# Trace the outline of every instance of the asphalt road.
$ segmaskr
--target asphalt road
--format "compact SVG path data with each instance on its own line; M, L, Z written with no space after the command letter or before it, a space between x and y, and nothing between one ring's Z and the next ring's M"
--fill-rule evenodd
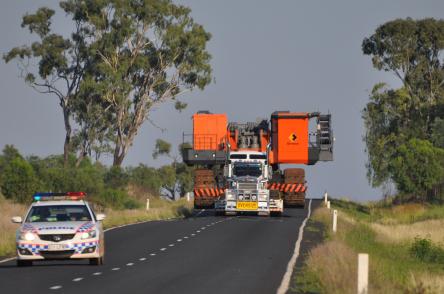
M290 259L293 253L300 226L307 215L308 201L305 209L287 209L282 217L262 217L252 216L216 217L212 211L199 211L194 217L165 221L156 221L119 228L109 231L105 234L106 250L105 266L89 266L86 261L65 261L35 262L33 267L17 268L14 261L0 264L0 293L108 293L257 293L275 293L280 285ZM320 203L313 201L312 208Z

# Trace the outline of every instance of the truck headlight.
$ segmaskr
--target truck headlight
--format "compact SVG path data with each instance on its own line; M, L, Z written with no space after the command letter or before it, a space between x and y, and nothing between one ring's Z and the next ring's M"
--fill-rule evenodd
M26 233L21 233L19 238L20 240L31 241L35 240L36 236L31 232L24 232Z
M260 201L266 201L268 197L267 198L268 194L264 193L260 193L262 194L259 194L258 199Z
M88 232L83 232L81 235L81 239L88 239L96 237L96 230L92 230Z

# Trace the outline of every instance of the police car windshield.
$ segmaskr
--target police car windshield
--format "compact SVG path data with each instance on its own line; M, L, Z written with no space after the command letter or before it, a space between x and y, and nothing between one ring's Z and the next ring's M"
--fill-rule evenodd
M92 219L90 213L85 205L50 205L46 206L36 206L32 207L27 217L26 222L32 222L30 223L39 222L53 222L76 221L91 221Z
M260 164L252 163L235 163L234 166L233 171L234 175L239 177L242 176L248 176L259 177L262 173L261 167Z

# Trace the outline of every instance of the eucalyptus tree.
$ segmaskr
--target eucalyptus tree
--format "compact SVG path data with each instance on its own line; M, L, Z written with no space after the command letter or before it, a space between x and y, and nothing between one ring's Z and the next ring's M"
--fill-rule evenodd
M62 110L65 133L64 144L64 157L65 167L68 163L68 156L72 149L71 141L73 134L73 103L79 92L81 82L85 74L90 54L89 45L96 36L87 21L72 11L67 1L61 1L60 7L72 22L72 30L68 36L55 33L52 24L52 18L55 13L53 9L45 7L39 8L34 14L27 14L23 16L21 26L28 29L30 33L36 36L38 40L31 44L15 47L3 56L5 61L17 60L20 66L20 73L26 83L40 93L55 95ZM32 66L33 62L37 62L37 67Z
M409 18L390 21L378 27L373 35L363 40L362 47L363 53L372 57L373 64L376 69L390 72L401 81L402 87L393 90L389 85L382 83L376 84L370 96L370 100L363 111L363 115L366 131L364 138L367 146L368 160L367 166L370 181L376 186L380 186L388 182L394 182L400 192L411 193L424 196L425 192L444 180L443 159L444 125L441 120L444 115L444 21L432 19L415 20Z
M180 110L187 105L175 99L185 92L195 89L204 89L212 80L212 70L209 62L211 57L206 48L207 43L210 39L210 34L190 16L190 8L174 4L169 0L143 0L133 1L115 0L110 2L102 13L102 17L94 21L95 34L101 36L91 45L94 49L93 64L82 84L85 95L95 95L104 101L104 112L111 113L111 137L113 148L113 165L117 166L121 165L141 126L148 118L152 109L169 100L176 100L176 109Z

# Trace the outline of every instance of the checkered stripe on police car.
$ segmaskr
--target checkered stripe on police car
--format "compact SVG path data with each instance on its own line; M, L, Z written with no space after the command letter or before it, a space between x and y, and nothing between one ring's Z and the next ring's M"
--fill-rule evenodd
M77 232L87 232L91 231L94 226L94 223L90 222L88 222L80 226L77 230Z
M21 249L27 249L33 253L35 254L39 254L39 251L42 250L48 250L48 245L36 244L18 244L18 248Z
M99 241L91 241L89 242L83 242L71 244L66 244L66 250L75 250L75 253L81 253L84 249L90 247L99 245ZM49 245L37 244L32 244L20 243L16 246L20 249L27 249L31 251L31 252L35 254L39 254L40 251L49 249Z
M37 229L33 226L27 223L26 223L22 226L21 230L22 232L26 232L29 231L35 233L37 233Z
M85 242L73 244L72 245L70 248L70 249L74 249L76 252L77 253L81 253L84 249L89 247L96 246L98 245L98 241L92 241L90 242Z

